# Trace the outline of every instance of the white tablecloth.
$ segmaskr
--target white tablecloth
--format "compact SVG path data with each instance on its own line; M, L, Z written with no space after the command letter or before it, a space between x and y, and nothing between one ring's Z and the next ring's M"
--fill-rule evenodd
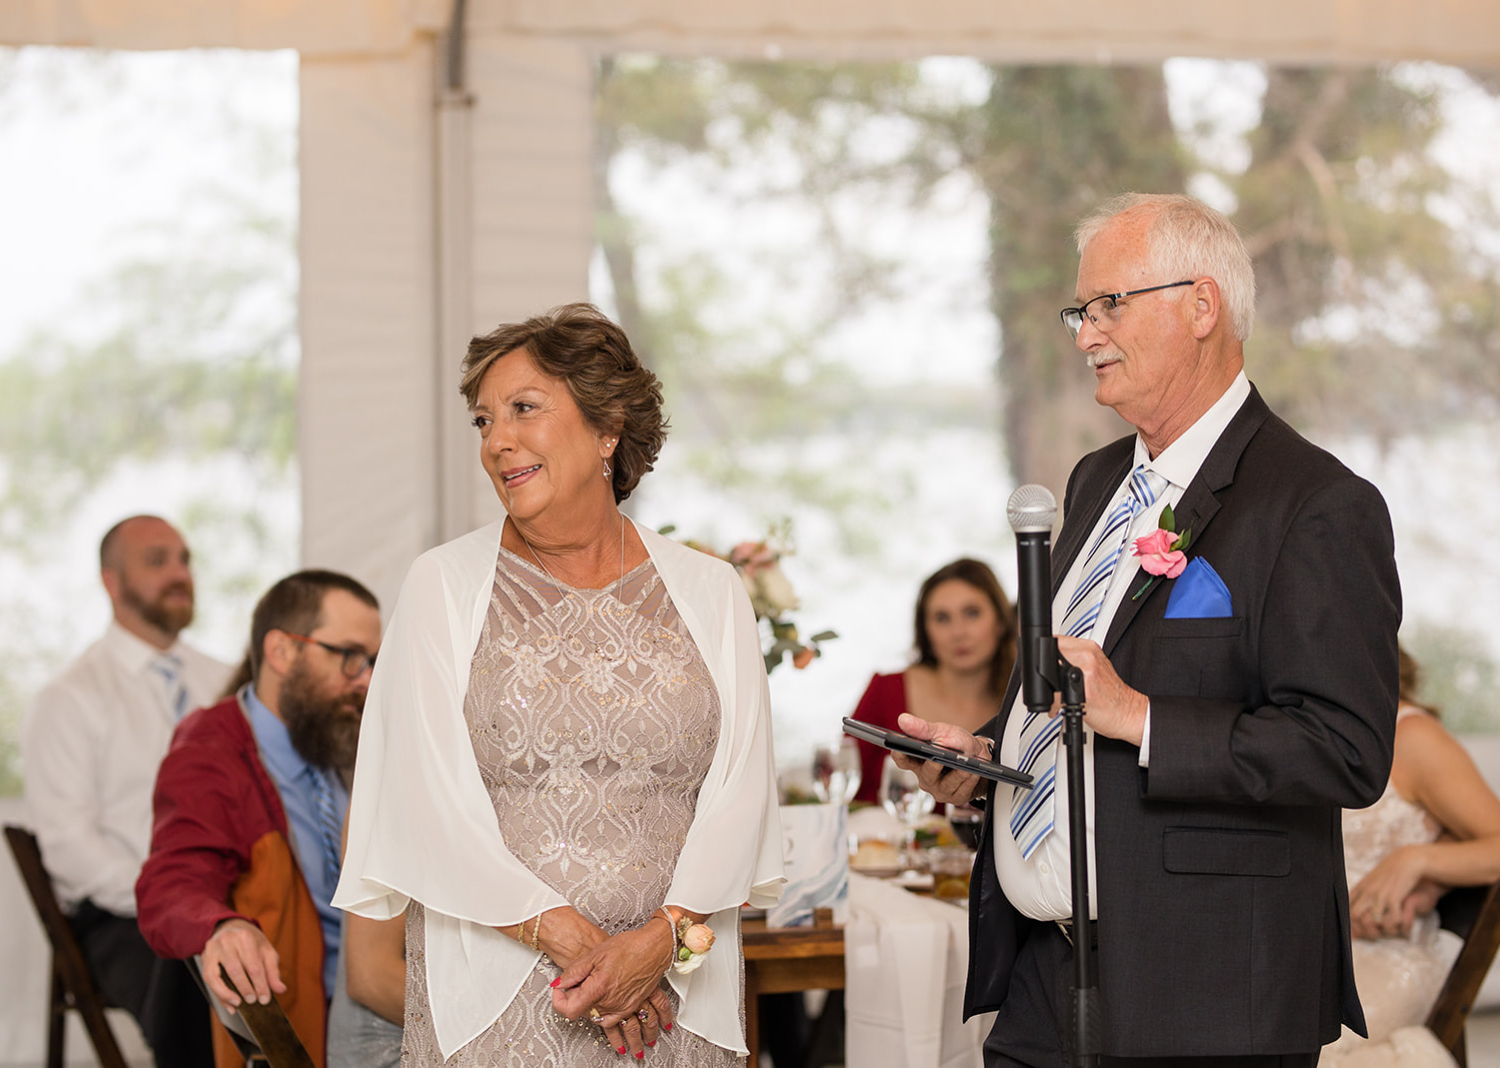
M962 1007L968 960L968 917L965 908L911 893L889 883L850 873L850 917L845 929L846 1007L846 1064L863 1068L982 1068L981 1046L993 1019L989 1014L961 1023Z

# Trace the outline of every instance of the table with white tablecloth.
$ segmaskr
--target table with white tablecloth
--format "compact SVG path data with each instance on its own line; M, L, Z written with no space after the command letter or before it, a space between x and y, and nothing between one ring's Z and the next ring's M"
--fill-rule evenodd
M982 1068L981 1048L994 1016L987 1014L963 1023L961 1017L969 955L967 910L960 905L912 893L891 882L850 873L849 918L844 931L845 957L846 1064L867 1068Z

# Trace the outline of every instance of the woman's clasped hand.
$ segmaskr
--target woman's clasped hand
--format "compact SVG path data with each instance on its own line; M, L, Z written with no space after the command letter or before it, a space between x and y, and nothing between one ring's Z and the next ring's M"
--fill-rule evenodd
M669 1000L660 984L672 961L675 945L670 928L657 917L642 926L603 938L568 964L552 984L554 1009L571 1021L587 1016L599 1025L617 1052L627 1052L641 1059L645 1050L655 1045L662 1031L670 1031L674 1021Z

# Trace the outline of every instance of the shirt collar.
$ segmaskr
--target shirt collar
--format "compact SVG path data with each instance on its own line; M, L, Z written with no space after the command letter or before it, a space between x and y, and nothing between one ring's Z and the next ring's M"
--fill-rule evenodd
M1178 488L1187 488L1229 423L1250 395L1250 383L1242 370L1221 396L1199 419L1153 460L1144 442L1138 434L1135 445L1135 463L1158 473Z
M112 620L103 640L116 660L129 672L138 673L146 671L157 658L165 652L179 655L180 642L176 641L166 650L161 650L131 632L116 620Z
M296 750L291 741L287 726L258 697L252 684L247 684L244 692L245 706L264 761L274 777L286 781L291 781L308 772L311 766Z

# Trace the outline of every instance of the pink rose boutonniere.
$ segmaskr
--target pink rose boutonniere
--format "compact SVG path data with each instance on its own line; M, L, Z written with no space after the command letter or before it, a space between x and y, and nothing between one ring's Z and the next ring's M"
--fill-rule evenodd
M1138 599L1158 577L1176 578L1185 569L1187 562L1185 551L1190 545L1192 533L1191 528L1179 534L1175 529L1175 517L1170 505L1165 505L1160 516L1158 529L1149 534L1135 540L1132 551L1141 560L1141 568L1151 576L1137 591L1132 599Z

